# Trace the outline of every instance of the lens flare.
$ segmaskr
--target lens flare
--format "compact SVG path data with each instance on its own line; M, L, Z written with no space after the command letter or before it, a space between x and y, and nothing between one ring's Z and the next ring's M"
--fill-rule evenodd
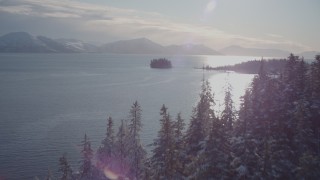
M205 13L209 13L213 11L216 7L217 4L215 0L211 0L206 6L205 11Z
M213 12L217 5L217 1L215 0L210 0L206 5L204 8L204 10L202 16L200 20L203 22L209 21L210 18Z
M105 166L103 173L104 171L104 175L108 178L112 180L115 180L119 179L119 175L118 175L106 167Z

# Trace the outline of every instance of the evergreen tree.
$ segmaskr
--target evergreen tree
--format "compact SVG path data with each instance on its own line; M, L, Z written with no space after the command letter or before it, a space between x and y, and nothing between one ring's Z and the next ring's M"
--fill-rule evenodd
M295 123L294 123L287 110L287 98L284 94L284 89L286 86L283 82L276 79L272 79L267 83L268 93L264 93L269 97L268 102L269 105L267 113L268 117L266 126L267 125L268 129L267 134L268 140L265 144L265 148L267 153L264 157L265 161L264 166L264 175L270 178L275 179L290 179L294 178L292 170L296 168L294 157L293 136Z
M238 120L234 123L233 133L230 142L231 143L232 159L230 170L232 175L234 179L248 179L252 174L255 161L254 160L255 158L253 153L253 149L249 140L250 131L249 126L250 128L250 118L253 118L252 113L251 92L248 88L245 93L241 98L241 103Z
M173 174L173 179L183 179L184 175L184 169L186 156L185 158L185 146L184 133L185 125L184 120L181 116L181 113L178 113L175 122L173 122L174 134L174 153L173 158L174 158L173 162L174 162L173 166L174 176Z
M93 177L93 172L94 170L92 165L93 151L91 148L91 144L89 140L88 139L87 135L85 133L84 139L82 142L81 147L82 145L82 152L81 150L82 155L82 159L80 169L80 175L82 179L92 179Z
M114 138L113 121L111 117L109 117L107 121L107 123L106 136L102 142L102 145L99 147L98 152L98 156L99 160L103 165L104 166L112 166L112 164L114 153L114 145L115 141Z
M315 60L311 65L311 75L310 80L311 78L310 86L312 98L310 101L310 110L312 115L311 116L312 130L314 135L314 139L316 139L316 143L314 149L314 150L319 158L320 156L320 120L319 122L320 112L319 110L320 106L320 55L315 56Z
M183 143L183 138L184 132L183 132L185 128L185 124L184 120L181 116L181 113L178 113L176 119L176 121L174 123L174 133L177 140L177 142L179 142Z
M297 155L300 157L306 152L312 152L313 148L316 143L316 139L314 139L314 134L313 136L311 117L310 108L308 102L303 99L301 99L298 103L296 107L297 107L293 115L293 117L296 123L295 133L294 140L296 145L295 150Z
M317 99L318 101L320 98L320 55L317 55L314 62L312 62L311 67L311 82L312 88L311 86L312 92L312 97Z
M51 170L48 168L48 174L47 172L46 180L52 180L53 178Z
M195 179L226 179L230 178L230 167L229 167L231 159L230 148L230 144L229 135L230 131L226 130L228 129L220 119L214 117L212 124L212 129L208 138L203 146L203 149L193 163L192 167L196 170L191 173L191 177Z
M270 158L271 154L270 145L272 141L271 131L274 118L275 118L275 110L273 106L275 102L273 97L278 95L275 91L276 84L267 74L264 69L264 64L262 60L258 76L254 77L250 90L247 91L244 97L244 101L242 104L239 115L239 120L235 127L234 135L231 140L233 144L232 148L233 154L233 160L231 164L236 177L241 178L246 178L269 177L268 172L270 172L271 164Z
M72 169L71 168L69 164L65 155L63 155L63 156L59 158L59 166L60 164L59 172L63 173L62 174L60 178L62 180L69 180L73 179Z
M285 67L283 77L284 75L283 83L285 83L284 95L286 96L287 100L286 102L288 102L286 109L290 109L293 108L293 102L297 101L299 97L298 95L300 92L294 90L298 90L298 78L299 74L301 77L301 74L297 73L302 71L303 70L298 70L299 66L300 63L298 62L300 61L299 56L296 56L292 54L290 54L290 56L288 58L287 63Z
M208 138L205 139L204 144L202 144L202 149L198 154L191 164L191 168L196 170L190 173L191 177L197 179L226 179L230 177L230 169L229 165L231 160L230 141L231 134L235 116L231 92L231 86L232 85L228 84L226 89L225 98L225 108L221 115L221 119L213 116L211 123L212 127L210 132Z
M230 83L227 83L227 86L225 91L224 106L224 110L222 112L221 116L221 120L227 131L231 132L233 128L233 124L235 119L235 112L232 97L232 93L231 95L232 88Z
M299 159L299 167L297 171L296 178L297 179L318 179L320 176L320 170L319 172L320 166L320 161L319 156L315 155L314 154L309 152L305 152Z
M137 101L135 101L132 106L130 111L129 118L129 123L128 127L129 131L130 143L128 146L130 158L131 170L130 175L131 173L131 179L141 179L143 174L144 174L143 169L143 164L145 159L146 153L140 141L140 132L142 127L141 118L141 108Z
M214 111L212 107L215 105L214 100L209 81L205 81L203 80L201 89L200 98L199 102L193 110L190 123L187 132L186 136L187 150L187 154L191 157L189 158L194 158L191 156L196 156L198 152L202 149L200 144L203 144L205 139L209 134L211 127L212 121L215 117Z
M121 176L124 177L128 177L129 167L128 157L129 151L128 147L129 139L127 123L123 120L122 119L117 136L115 146L116 149L115 152L116 159L118 160L117 166L116 170L117 169L116 173Z
M173 175L174 173L173 169L174 159L174 136L173 123L165 105L163 105L160 111L160 115L163 117L159 120L161 125L159 132L158 130L158 135L157 139L154 140L154 144L155 148L152 150L153 154L151 158L151 166L153 171L152 173L153 179L173 179Z

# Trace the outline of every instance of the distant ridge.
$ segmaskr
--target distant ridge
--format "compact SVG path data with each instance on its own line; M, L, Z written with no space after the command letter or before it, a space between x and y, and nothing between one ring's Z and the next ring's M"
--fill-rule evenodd
M101 46L100 48L100 52L116 53L131 54L168 54L189 55L220 55L222 54L214 50L203 45L192 44L178 45L163 46L152 41L146 38L138 38L136 39L118 41L106 44Z
M188 55L196 54L213 55L222 55L221 53L205 46L200 44L187 44L183 45L174 45L166 46L164 47L166 52L169 54L173 54Z
M13 32L0 37L0 52L4 52L35 53L54 53L52 52L68 53L75 52L75 51L52 39L42 36L33 36L25 32Z
M165 53L163 48L164 47L148 39L144 38L139 38L137 39L127 40L123 40L109 43L102 45L99 49L100 52L114 53L133 54L160 54Z
M60 38L55 40L72 50L78 52L97 52L98 48L98 47L92 44L84 42L80 40L74 39L70 39Z
M273 57L279 57L283 58L288 56L291 52L277 49L270 49L248 48L237 46L231 46L224 48L219 51L214 50L206 46L199 44L192 44L172 45L164 46L145 38L139 38L127 40L122 40L108 43L98 46L76 39L54 39L43 36L33 36L26 32L11 32L0 37L0 53L103 53L126 54L153 54L176 55L223 55L246 56ZM320 52L314 51L308 51L296 54L309 60L313 60L315 56L320 54Z
M226 55L243 56L255 56L274 57L287 57L290 53L291 52L277 49L268 49L250 48L246 48L239 46L237 46L233 45L222 49L219 51Z
M108 43L101 46L96 46L79 40L73 39L53 39L43 36L33 36L26 32L13 32L7 34L0 37L0 52L15 53L83 53L92 52L124 54L167 54L190 55L220 55L220 53L203 45L192 44L180 45L163 46L152 41L146 38L141 38L128 40L124 40Z
M297 54L301 57L303 57L308 60L314 60L316 55L320 55L320 52L314 51L307 51L303 52L299 54Z

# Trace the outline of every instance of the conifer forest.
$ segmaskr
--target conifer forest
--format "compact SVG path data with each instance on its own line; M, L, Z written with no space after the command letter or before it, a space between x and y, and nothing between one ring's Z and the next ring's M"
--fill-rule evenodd
M160 128L157 136L153 141L151 151L147 153L140 140L140 133L143 127L142 120L142 108L137 101L133 103L129 111L129 119L121 121L120 127L115 127L112 117L107 118L105 136L99 148L95 150L91 148L90 138L85 134L81 142L81 152L82 158L77 169L72 169L68 161L67 155L62 155L58 161L59 165L58 177L47 177L51 179L104 180L108 179L157 180L177 180L190 179L194 180L215 179L260 179L264 180L275 179L319 179L320 175L320 55L316 56L312 63L307 63L301 58L292 54L287 59L281 73L271 73L263 68L265 62L261 61L260 70L242 97L240 109L237 111L233 104L231 84L225 89L224 108L219 115L215 109L214 93L210 88L216 85L203 79L197 103L193 109L191 117L185 117L189 120L183 119L183 112L176 114L170 114L170 109L164 105L160 108L159 117Z

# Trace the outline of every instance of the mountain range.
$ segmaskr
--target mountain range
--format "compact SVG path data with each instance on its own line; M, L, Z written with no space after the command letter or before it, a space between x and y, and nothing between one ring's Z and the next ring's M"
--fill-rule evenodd
M17 53L89 53L105 53L128 54L170 54L193 55L222 55L216 51L205 46L196 44L180 45L163 46L145 38L141 38L135 39L118 41L105 44L98 46L79 40L73 39L54 39L43 36L33 36L28 33L24 32L14 32L7 34L0 37L0 52Z
M10 53L105 53L128 54L165 54L172 55L170 54L179 55L225 55L244 56L279 57L286 57L291 53L288 51L273 49L245 48L240 46L230 46L217 51L200 44L192 44L174 45L164 46L145 38L141 38L128 40L124 40L108 43L98 46L80 40L72 39L54 39L43 36L33 36L26 32L12 32L0 37L0 54L5 52ZM315 51L308 51L297 55L303 56L308 59L314 59L315 55L320 53Z
M233 45L235 46L230 46L220 50L223 54L233 55L238 56L261 56L261 55L269 57L286 57L292 52L276 49L268 49L250 48L246 48L239 46L237 46Z

